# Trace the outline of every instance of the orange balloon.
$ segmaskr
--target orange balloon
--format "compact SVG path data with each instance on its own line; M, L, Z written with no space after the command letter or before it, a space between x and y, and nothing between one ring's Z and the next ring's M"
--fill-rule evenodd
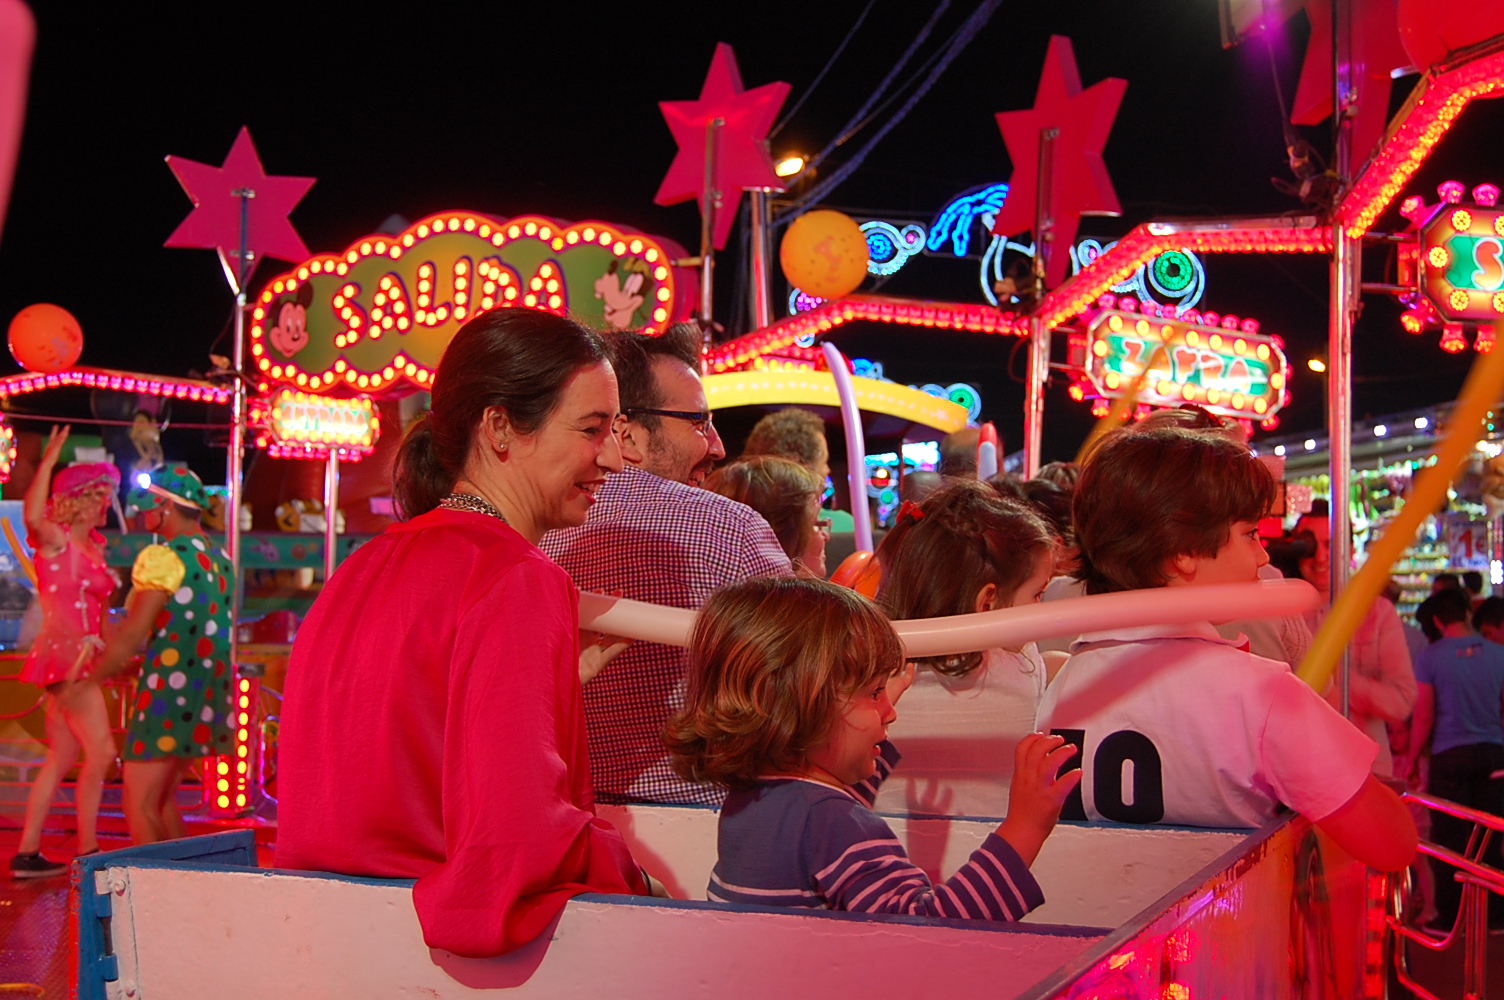
M825 299L839 298L855 290L866 276L869 254L865 234L854 220L842 213L830 210L815 210L800 216L789 227L780 246L780 262L785 276L791 284L812 296Z
M877 593L881 575L880 565L872 551L856 551L845 559L830 577L830 582L852 589L870 599L874 599Z
M22 367L30 371L45 374L55 373L72 367L80 357L83 346L83 337L80 325L73 315L61 307L46 303L38 303L22 309L11 321L8 332L8 343L11 354Z

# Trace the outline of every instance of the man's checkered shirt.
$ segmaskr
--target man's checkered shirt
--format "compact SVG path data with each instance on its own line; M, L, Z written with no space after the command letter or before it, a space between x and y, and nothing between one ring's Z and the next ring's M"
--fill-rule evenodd
M688 609L698 609L716 588L751 577L790 575L791 565L768 524L750 508L708 491L668 480L629 465L602 485L585 526L546 533L539 547L567 571L581 591L617 593L629 599ZM687 652L677 647L639 642L628 648L583 688L592 781L597 798L604 802L641 801L719 805L726 792L722 787L687 783L673 772L660 737L665 721L681 704Z

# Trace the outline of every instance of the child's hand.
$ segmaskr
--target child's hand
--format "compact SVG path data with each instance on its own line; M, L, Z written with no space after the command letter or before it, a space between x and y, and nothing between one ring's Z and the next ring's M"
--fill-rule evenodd
M1019 854L1027 864L1032 864L1041 846L1055 825L1065 799L1081 780L1082 772L1076 768L1056 778L1058 771L1076 751L1075 745L1068 745L1062 736L1032 733L1022 739L1015 750L1015 769L1010 790L1008 817L997 831Z

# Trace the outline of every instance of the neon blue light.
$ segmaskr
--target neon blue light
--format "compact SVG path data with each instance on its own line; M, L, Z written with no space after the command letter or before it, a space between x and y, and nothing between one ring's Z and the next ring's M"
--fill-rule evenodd
M924 227L916 224L909 224L899 228L885 221L874 220L860 224L868 242L869 256L868 271L875 275L888 275L896 272L913 256L925 247L926 235Z
M798 288L791 288L788 300L788 309L789 315L793 315L811 310L822 304L828 300L809 295ZM802 346L808 347L814 345L812 336L809 343L804 343L805 338L799 338L798 343Z
M1132 295L1143 301L1152 301L1173 307L1179 315L1200 302L1205 292L1206 279L1204 267L1198 255L1188 250L1172 250L1161 254L1139 268L1125 281L1114 286L1113 291L1120 295ZM1116 241L1103 244L1091 239L1082 239L1071 251L1073 274L1090 264L1101 254L1116 245Z
M946 398L950 401L965 408L968 413L968 421L975 422L981 413L981 399L980 392L973 385L962 383L954 383L945 388Z
M1009 187L1006 183L996 183L957 197L944 208L930 228L926 244L930 251L939 251L948 239L955 257L965 257L969 250L973 223L981 218L988 233L996 212L1003 206Z
M885 376L882 362L864 358L852 358L853 374L859 377L882 381L888 381Z

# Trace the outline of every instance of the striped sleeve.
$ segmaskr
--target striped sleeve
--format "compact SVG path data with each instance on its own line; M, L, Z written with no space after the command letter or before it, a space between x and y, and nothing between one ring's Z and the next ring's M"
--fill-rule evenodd
M834 802L811 817L810 839L813 856L829 858L812 873L815 887L829 908L857 912L906 914L964 919L1017 920L1044 902L1043 892L1016 851L993 832L952 877L937 886L909 860L902 845L880 818L852 802L845 808Z
M849 789L871 809L874 805L878 791L883 782L890 776L903 757L891 741L885 740L880 744L881 752L875 763L874 775L857 784Z

